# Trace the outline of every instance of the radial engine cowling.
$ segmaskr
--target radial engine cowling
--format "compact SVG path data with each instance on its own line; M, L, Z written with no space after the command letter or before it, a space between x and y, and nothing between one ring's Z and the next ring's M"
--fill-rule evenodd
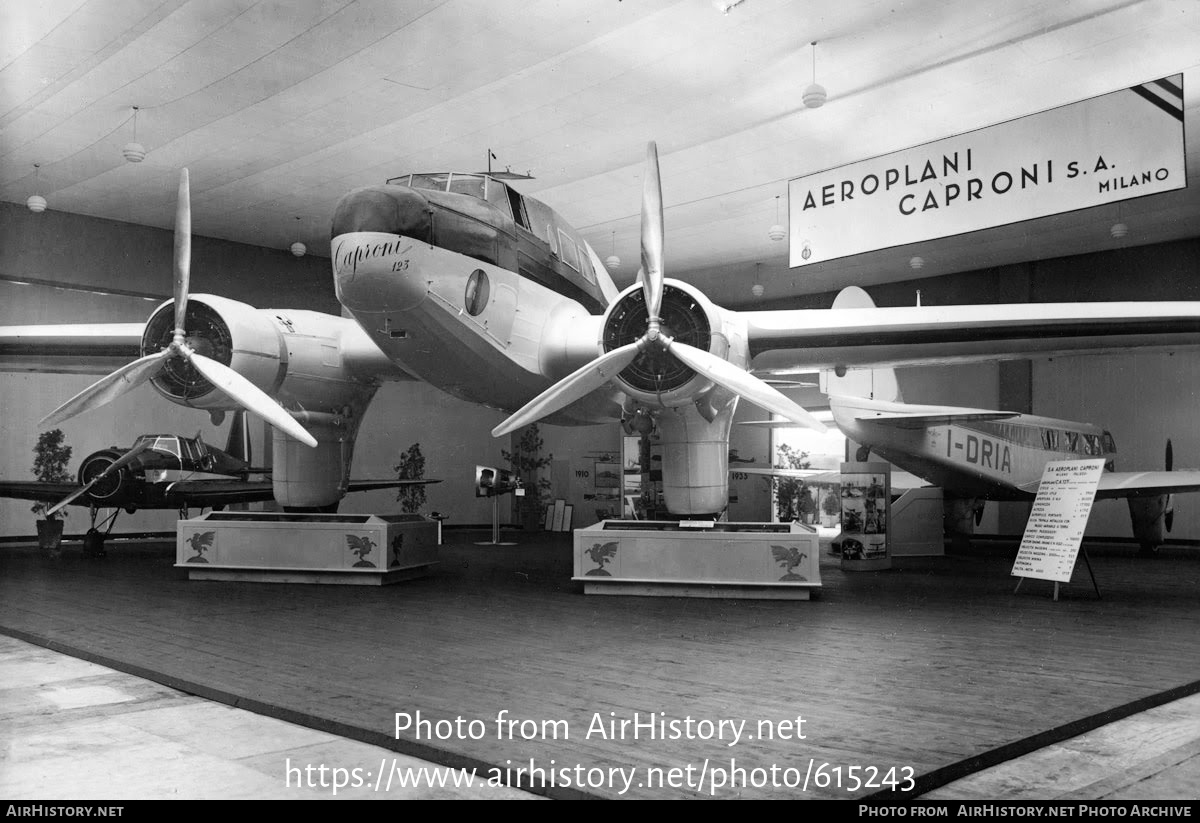
M132 480L132 474L128 464L97 482L88 490L87 495L102 506L106 500L121 500L126 496L122 493ZM107 470L124 455L125 451L113 449L106 449L89 455L81 464L78 474L79 485L86 485Z
M713 384L657 345L648 345L631 364L621 371L617 379L625 392L638 401L658 406L675 407L693 402L697 396L711 388ZM661 311L661 333L674 340L711 353L723 359L730 358L730 345L722 312L697 290L685 283L667 279L665 283ZM602 350L607 352L638 340L645 334L649 322L644 292L640 283L635 283L624 291L611 306L605 318L601 338Z
M266 314L246 304L218 296L191 295L188 301L185 321L186 343L196 352L231 368L269 395L279 388L287 372L287 351L277 327ZM170 400L181 405L210 410L237 408L237 404L223 392L217 389L183 358L171 358L151 381L155 389ZM168 347L174 334L174 303L169 301L158 308L147 323L142 340L142 356L152 354Z

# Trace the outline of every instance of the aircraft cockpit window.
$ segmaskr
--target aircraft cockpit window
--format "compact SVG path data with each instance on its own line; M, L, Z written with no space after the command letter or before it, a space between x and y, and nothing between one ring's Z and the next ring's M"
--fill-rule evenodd
M1067 431L1065 434L1067 447L1067 451L1074 453L1079 453L1079 433Z
M1104 431L1102 436L1104 448L1106 453L1115 453L1116 451L1115 442L1112 436L1108 431Z
M446 190L450 175L444 173L440 174L414 174L410 176L407 185L413 188L440 191Z
M469 195L483 200L485 196L484 185L484 178L477 175L456 173L451 175L448 185L448 191L456 193Z
M1100 454L1099 439L1096 435L1088 434L1084 434L1084 453L1090 455L1096 455Z
M151 447L153 450L172 455L179 459L181 455L179 441L177 437L159 436Z

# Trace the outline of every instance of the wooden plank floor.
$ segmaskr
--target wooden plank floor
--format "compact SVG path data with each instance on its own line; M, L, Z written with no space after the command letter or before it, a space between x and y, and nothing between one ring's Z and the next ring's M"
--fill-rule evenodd
M978 768L1200 688L1200 551L1168 548L1152 559L1140 559L1133 548L1104 546L1089 550L1104 597L1097 600L1083 571L1054 603L1050 584L1030 580L1014 595L1010 546L988 546L970 555L900 560L890 572L848 573L822 558L823 592L812 602L788 602L584 596L570 579L570 539L562 535L518 535L519 547L476 546L485 534L450 532L435 577L381 588L188 581L174 566L173 544L115 544L103 560L86 560L72 544L57 563L26 547L0 549L0 631L198 694L479 773L534 765L554 772L549 796L867 798L876 788L816 784L819 765L914 769L917 794ZM594 719L633 719L635 715L670 721L747 721L740 742L724 739L605 738L589 731ZM411 731L394 740L394 713L418 713L427 721L481 720L482 738L417 739ZM500 712L538 726L531 739L498 737L496 719ZM805 739L764 739L758 721L780 724L800 716ZM731 775L759 785L714 786ZM556 739L541 721L565 721ZM637 770L628 790L616 769Z

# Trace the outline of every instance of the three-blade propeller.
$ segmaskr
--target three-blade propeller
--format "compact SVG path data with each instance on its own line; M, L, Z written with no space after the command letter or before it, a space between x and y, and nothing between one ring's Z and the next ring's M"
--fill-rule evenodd
M647 148L647 171L643 188L641 226L641 268L639 274L648 314L646 331L638 340L607 352L552 386L492 430L494 436L501 436L560 410L608 384L644 350L651 346L658 346L692 369L714 383L745 398L759 407L781 415L798 425L825 432L825 425L778 391L740 367L710 353L673 339L661 331L661 313L665 288L663 203L656 145L652 141Z
M150 440L144 440L111 464L87 483L47 510L45 516L49 517L89 491L95 485L131 463L152 444Z
M317 441L287 411L268 395L226 365L198 353L188 344L185 326L190 274L191 228L189 175L186 168L181 171L175 225L174 256L174 312L175 326L172 341L167 348L139 359L106 376L72 398L42 419L41 426L50 426L83 412L102 406L155 377L172 358L179 358L190 364L212 384L242 406L294 438L312 447L317 447Z

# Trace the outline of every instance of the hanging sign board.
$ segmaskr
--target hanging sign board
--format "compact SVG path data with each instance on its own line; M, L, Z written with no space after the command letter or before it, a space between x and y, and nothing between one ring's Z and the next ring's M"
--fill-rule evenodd
M790 266L797 267L884 248L940 238L1186 187L1183 118L1183 74L1179 74L945 139L788 181Z
M1101 474L1105 463L1103 459L1056 461L1046 464L1028 522L1010 575L1065 583L1070 581Z

